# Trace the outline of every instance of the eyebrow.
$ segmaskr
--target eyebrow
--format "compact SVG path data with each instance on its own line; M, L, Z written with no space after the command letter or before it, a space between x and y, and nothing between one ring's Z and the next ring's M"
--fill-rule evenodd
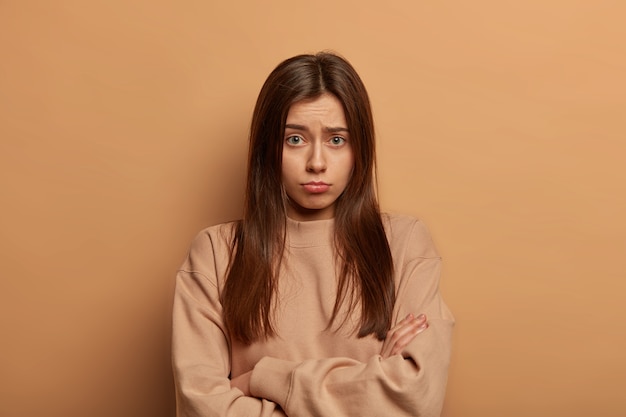
M344 127L326 127L323 129L327 132L331 133L335 133L344 132L349 133L348 129ZM293 124L286 124L285 126L286 130L287 128L295 130L304 131L308 131L307 127L303 125Z

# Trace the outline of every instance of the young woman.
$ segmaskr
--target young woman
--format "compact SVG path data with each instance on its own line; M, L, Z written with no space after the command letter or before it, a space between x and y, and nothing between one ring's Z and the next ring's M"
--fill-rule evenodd
M173 317L173 355L178 417L238 416L245 417L268 416L438 416L442 409L450 352L450 340L454 319L439 294L440 258L423 223L412 217L379 213L374 184L374 128L369 100L363 83L351 65L338 55L322 53L293 57L281 63L267 79L259 95L252 119L245 206L242 220L207 228L198 234L177 277Z

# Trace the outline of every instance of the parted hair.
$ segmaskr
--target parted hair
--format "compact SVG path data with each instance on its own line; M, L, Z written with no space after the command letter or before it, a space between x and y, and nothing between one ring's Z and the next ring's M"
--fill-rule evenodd
M339 274L337 282L337 295L329 328L339 319L340 309L360 313L358 337L364 337L372 334L382 341L390 327L395 299L392 258L382 221L375 190L375 137L371 105L366 89L358 74L348 61L334 53L323 52L313 55L299 55L283 61L271 72L260 91L253 114L250 131L247 178L243 216L236 224L232 243L230 263L221 299L225 324L230 336L246 344L276 335L273 315L277 301L276 292L285 245L287 196L282 185L281 174L283 142L286 119L291 105L302 100L315 98L325 93L332 94L342 103L354 156L354 165L351 179L335 205L335 243Z

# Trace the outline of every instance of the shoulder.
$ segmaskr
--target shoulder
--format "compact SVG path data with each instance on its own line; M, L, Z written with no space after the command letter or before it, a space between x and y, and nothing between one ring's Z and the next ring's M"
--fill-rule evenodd
M221 241L231 244L238 222L236 221L231 221L206 227L198 232L192 241L192 246L197 245L203 246L210 242L216 244L223 242Z
M220 260L228 259L232 245L237 223L234 221L220 224L207 227L198 232L193 239L189 248L188 255L181 269L191 271L203 272L207 269L208 265Z
M434 258L438 258L439 254L437 251L428 228L424 222L418 218L408 215L392 213L382 213L382 218L385 229L392 254L396 255L401 253L410 257Z

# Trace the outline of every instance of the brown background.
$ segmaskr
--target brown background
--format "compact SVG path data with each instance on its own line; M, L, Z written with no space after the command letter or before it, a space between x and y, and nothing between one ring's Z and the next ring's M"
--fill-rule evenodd
M446 261L441 289L458 320L445 417L526 416L626 416L625 256L626 252L626 126L626 7L622 1L547 0L446 2L440 1L293 1L247 2L202 1L168 2L107 0L39 2L0 0L0 263L0 416L173 416L173 400L169 353L170 307L174 275L194 234L202 227L240 216L247 131L254 100L265 77L280 60L298 53L334 49L352 61L369 88L377 122L381 203L385 210L414 214L426 220Z

